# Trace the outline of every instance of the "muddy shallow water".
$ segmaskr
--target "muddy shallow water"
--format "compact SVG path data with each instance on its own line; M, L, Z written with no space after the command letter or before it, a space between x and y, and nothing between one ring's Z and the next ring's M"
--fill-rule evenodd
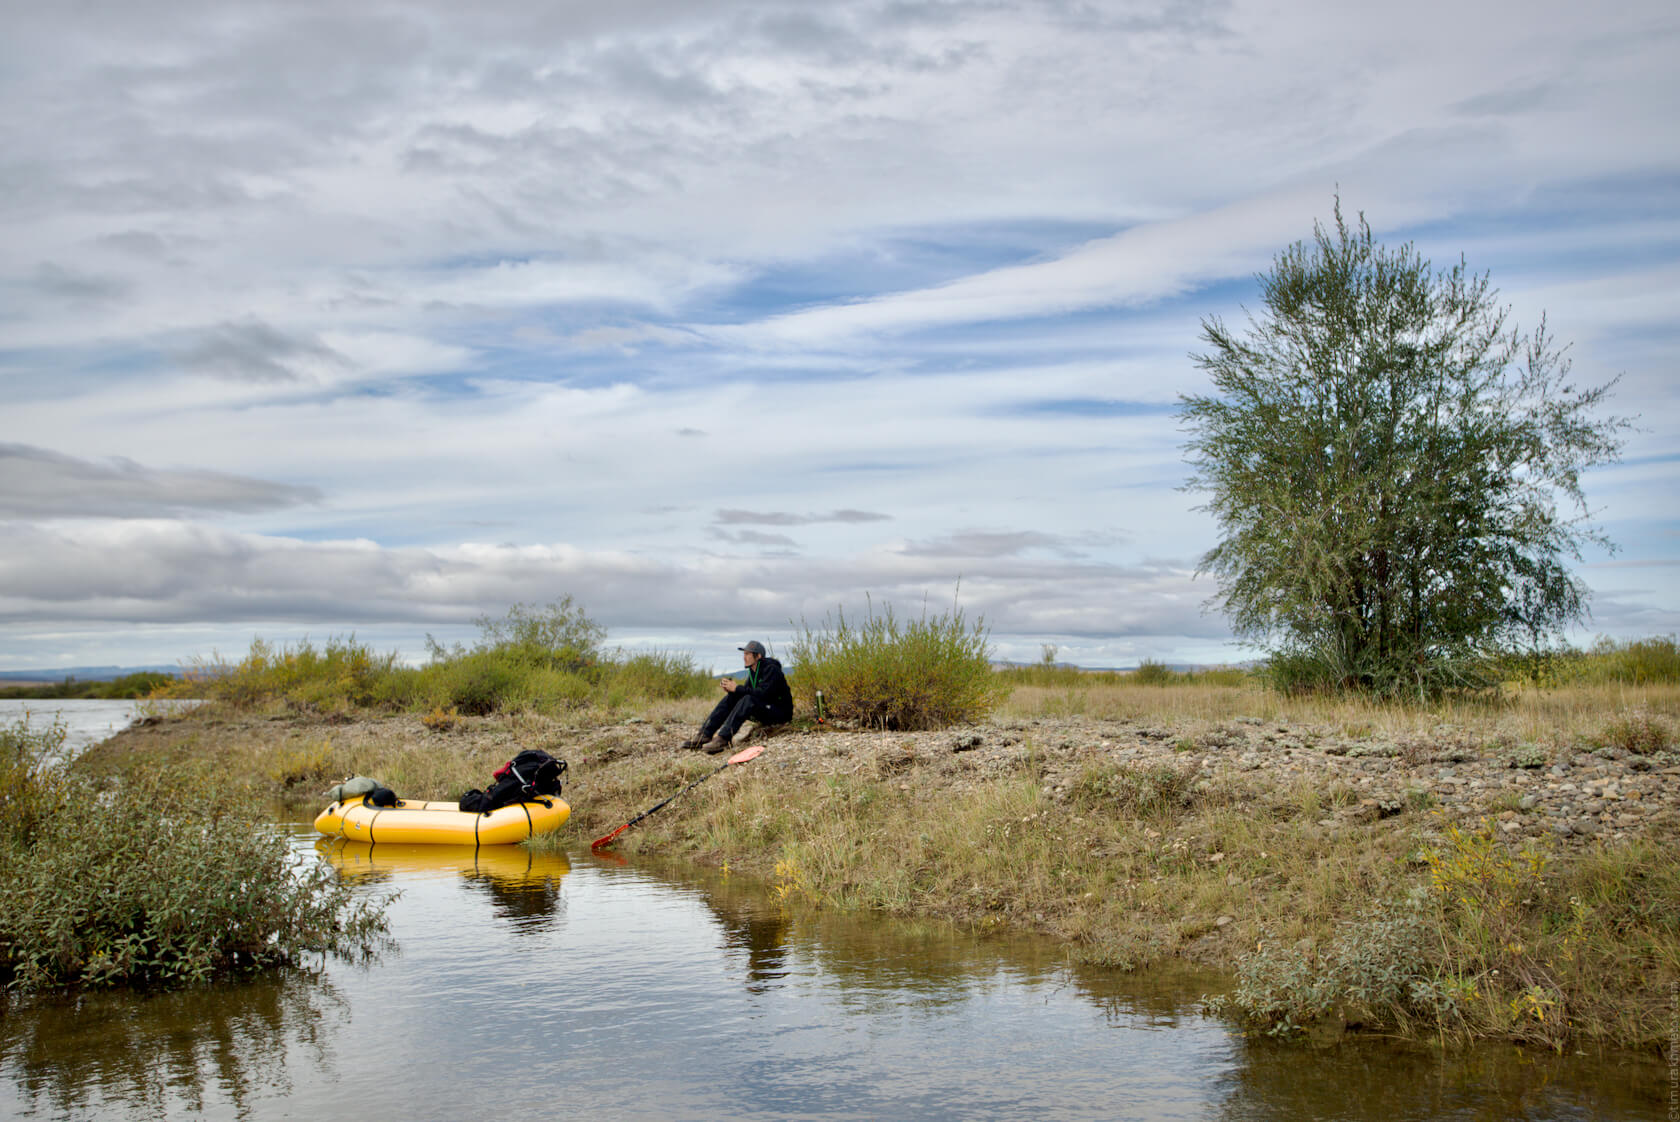
M1552 1056L1493 1046L1446 1058L1366 1040L1323 1050L1254 1041L1198 1010L1198 999L1224 979L1175 969L1126 975L1066 965L1051 945L1034 939L974 939L938 926L786 909L774 894L718 871L637 866L586 854L533 855L519 847L480 850L332 845L299 824L287 825L300 860L331 860L366 893L401 892L390 909L395 945L373 964L330 963L261 983L145 998L116 994L12 1004L0 1020L0 1117L39 1118L640 1118L1667 1119L1670 1075L1663 1064L1630 1057Z

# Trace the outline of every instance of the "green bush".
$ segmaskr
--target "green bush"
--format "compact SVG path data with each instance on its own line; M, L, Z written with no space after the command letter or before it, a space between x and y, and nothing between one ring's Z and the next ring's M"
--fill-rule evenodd
M1130 674L1129 679L1132 683L1144 685L1162 685L1171 683L1180 676L1165 664L1155 660L1146 658L1140 662L1139 666Z
M515 604L504 618L479 618L480 638L470 649L460 644L447 648L428 635L429 663L421 667L400 666L396 652L380 656L353 639L331 639L320 650L306 640L294 646L276 646L258 638L242 660L233 664L216 656L195 661L186 678L170 692L220 701L243 709L281 705L321 713L363 707L425 712L442 709L473 717L508 711L548 712L597 704L606 706L708 695L712 680L685 655L656 652L604 654L599 645L606 632L567 596L543 609Z
M170 774L131 777L107 793L57 767L38 763L63 738L63 731L32 732L19 725L0 733L3 814L0 823L0 984L14 990L123 985L168 987L295 963L312 953L367 954L377 945L386 926L380 904L356 901L325 864L298 865L285 838L260 820L260 812L222 784Z
M302 708L326 710L346 706L372 705L384 678L394 670L396 652L380 655L353 637L331 638L319 649L306 639L294 647L275 646L258 637L243 660L230 664L218 655L194 660L175 692L230 703L239 707L253 707L278 701Z
M606 630L590 618L569 594L543 608L515 603L504 618L480 617L475 622L481 633L470 653L459 645L447 650L429 636L427 642L433 662L450 661L471 654L485 655L492 654L505 663L584 673L600 661L600 645Z
M598 668L592 668L589 673L557 667L525 666L518 668L503 700L502 707L509 710L523 710L537 712L551 712L587 706L596 687L594 682L598 677Z
M1394 667L1380 659L1357 659L1309 646L1278 651L1268 657L1257 673L1260 680L1269 687L1288 696L1333 695L1361 693L1378 698L1432 700L1447 694L1470 694L1496 687L1502 676L1500 663L1495 657L1435 655L1417 667L1418 677L1409 680L1394 676Z
M1598 640L1588 652L1573 661L1570 676L1576 681L1592 684L1607 683L1642 685L1680 682L1680 645L1674 635L1635 640L1618 641L1605 637Z
M1345 1015L1392 1027L1418 1022L1443 1030L1462 1026L1461 994L1443 983L1443 966L1436 965L1440 939L1423 904L1415 899L1376 906L1357 921L1343 925L1325 952L1315 960L1286 945L1267 943L1240 961L1235 991L1218 1006L1235 1010L1273 1036L1296 1034L1342 1009Z
M39 823L56 814L63 797L60 784L54 781L58 771L47 763L62 749L67 730L60 719L40 729L32 728L21 718L11 725L0 727L0 847L14 851L31 846Z
M1644 1046L1667 1043L1672 1007L1665 998L1680 981L1680 876L1666 843L1643 840L1558 856L1543 842L1512 849L1490 822L1469 830L1449 823L1439 844L1422 851L1429 878L1404 892L1390 885L1361 919L1342 925L1327 946L1309 950L1268 939L1239 963L1235 990L1221 1004L1275 1035L1291 1035L1320 1021L1401 1033L1505 1038L1560 1048L1592 1026L1591 1032Z
M493 652L478 652L451 661L438 666L436 676L443 695L438 703L455 709L464 715L483 716L503 708L526 676L527 667L511 665Z
M1667 722L1642 710L1633 710L1619 714L1608 722L1596 736L1588 738L1598 746L1611 747L1638 755L1651 755L1668 750L1675 741Z
M814 709L816 691L821 690L828 717L870 727L909 730L935 729L978 720L989 714L1004 689L991 670L988 633L980 621L970 626L959 609L900 625L889 604L879 614L871 607L862 624L852 624L840 610L819 631L801 623L802 634L790 646L790 684L799 702Z
M1495 658L1502 677L1509 681L1524 681L1537 686L1592 685L1654 685L1680 682L1680 643L1672 635L1633 640L1617 640L1602 636L1586 650L1565 644L1547 645L1503 651Z
M1196 776L1193 770L1162 764L1145 767L1133 767L1106 762L1090 762L1083 766L1071 785L1069 793L1075 805L1086 811L1108 813L1125 812L1142 817L1156 817L1188 807L1192 800L1192 786Z
M674 700L695 697L710 697L715 692L714 679L710 674L697 668L689 656L661 651L626 654L620 651L615 659L604 665L603 684L629 696L649 699Z
M994 673L999 684L1010 688L1019 687L1037 687L1057 689L1071 689L1089 686L1100 680L1097 676L1098 672L1088 672L1073 666L1036 664L1028 666L1011 666L997 668Z

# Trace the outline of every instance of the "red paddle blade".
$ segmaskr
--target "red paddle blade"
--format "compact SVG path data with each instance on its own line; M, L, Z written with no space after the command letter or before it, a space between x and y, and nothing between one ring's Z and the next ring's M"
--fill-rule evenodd
M616 837L627 829L629 824L622 825L610 833L598 839L591 843L591 850L596 851L610 844Z
M765 746L761 744L749 747L729 757L725 763L733 765L746 762L755 758L763 752Z

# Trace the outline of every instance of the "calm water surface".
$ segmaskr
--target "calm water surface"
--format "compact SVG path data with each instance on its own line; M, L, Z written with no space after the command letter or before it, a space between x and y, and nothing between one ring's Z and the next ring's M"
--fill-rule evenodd
M1322 1051L1252 1042L1197 1011L1197 998L1220 980L1174 972L1133 975L1068 968L1040 942L975 940L935 927L785 910L776 899L719 872L641 868L587 855L532 855L520 847L478 850L330 844L294 824L286 827L301 860L331 860L366 893L401 892L390 913L396 945L372 965L332 964L258 984L147 998L109 995L11 1005L0 1019L0 1118L456 1119L461 1117L643 1119L949 1118L954 1119L1667 1119L1668 1070L1630 1058L1546 1057L1496 1047L1445 1060L1372 1042Z
M135 719L137 702L130 700L102 700L92 699L34 700L0 699L0 727L12 727L20 721L37 730L48 728L56 721L66 727L63 754L71 755L126 728Z

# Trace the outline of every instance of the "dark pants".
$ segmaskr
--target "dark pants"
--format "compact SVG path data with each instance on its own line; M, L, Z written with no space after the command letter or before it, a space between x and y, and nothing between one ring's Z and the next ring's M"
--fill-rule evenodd
M726 740L732 740L742 724L751 719L762 724L777 723L765 706L758 704L752 696L743 691L739 693L725 693L701 726L701 735L708 738L714 735L720 736Z

